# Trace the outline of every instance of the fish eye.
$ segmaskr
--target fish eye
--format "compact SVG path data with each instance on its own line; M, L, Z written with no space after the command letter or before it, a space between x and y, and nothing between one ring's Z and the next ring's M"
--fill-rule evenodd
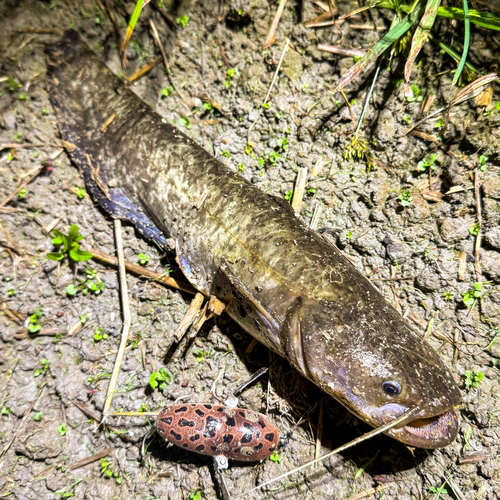
M396 396L400 394L401 392L401 388L398 382L392 381L387 381L382 384L382 387L385 393L390 396Z

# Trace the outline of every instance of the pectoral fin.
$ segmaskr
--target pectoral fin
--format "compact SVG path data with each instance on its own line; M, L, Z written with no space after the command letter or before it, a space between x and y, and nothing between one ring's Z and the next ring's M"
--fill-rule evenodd
M273 313L260 303L240 280L232 271L225 260L222 258L220 266L214 278L211 294L216 296L219 300L227 304L226 311L233 319L262 343L273 350L278 350L279 342L279 324Z

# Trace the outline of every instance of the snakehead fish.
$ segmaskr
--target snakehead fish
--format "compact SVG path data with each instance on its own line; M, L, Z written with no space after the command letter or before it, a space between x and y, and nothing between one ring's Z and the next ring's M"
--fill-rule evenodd
M390 436L411 446L431 449L447 446L457 435L458 415L454 408L462 398L452 376L435 351L420 337L357 269L328 241L302 224L286 206L250 184L166 121L133 93L87 46L76 32L68 31L60 43L47 47L49 96L58 116L62 137L75 146L70 155L81 171L88 190L96 202L111 216L132 222L143 236L163 247L166 237L175 239L178 264L190 283L206 296L214 295L226 305L226 312L244 329L266 346L289 360L297 370L365 422L377 427L411 409L419 408L398 427L387 431Z

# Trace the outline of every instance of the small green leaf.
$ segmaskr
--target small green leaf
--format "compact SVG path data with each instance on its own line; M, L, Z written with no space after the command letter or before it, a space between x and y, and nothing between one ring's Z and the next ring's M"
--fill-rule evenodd
M474 236L477 236L479 233L481 228L480 224L476 223L469 229L470 234Z
M93 254L89 252L81 250L79 245L75 243L73 247L69 250L69 255L71 259L78 262L82 261L86 261L92 258Z
M154 390L157 386L158 388L157 375L158 377L158 372L153 372L150 376L149 380L149 384Z
M47 252L47 258L51 260L58 261L63 259L64 258L64 254L62 253L49 252L48 254Z
M73 224L74 225L71 225L68 236L73 240L76 240L79 234L79 229L77 225Z
M65 436L67 432L67 428L65 424L64 423L57 427L57 431L60 435L61 436Z
M188 15L184 15L184 16L176 18L176 21L183 29L188 25L189 21L189 17Z

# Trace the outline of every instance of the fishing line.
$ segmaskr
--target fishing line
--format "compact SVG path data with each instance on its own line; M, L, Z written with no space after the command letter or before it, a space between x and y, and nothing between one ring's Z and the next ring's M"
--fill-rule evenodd
M336 454L375 436L392 428L399 424L405 420L420 408L416 407L408 411L396 419L391 421L386 424L371 431L324 455L305 464L295 469L270 480L246 492L245 496L249 493L262 488L274 482L322 461Z

